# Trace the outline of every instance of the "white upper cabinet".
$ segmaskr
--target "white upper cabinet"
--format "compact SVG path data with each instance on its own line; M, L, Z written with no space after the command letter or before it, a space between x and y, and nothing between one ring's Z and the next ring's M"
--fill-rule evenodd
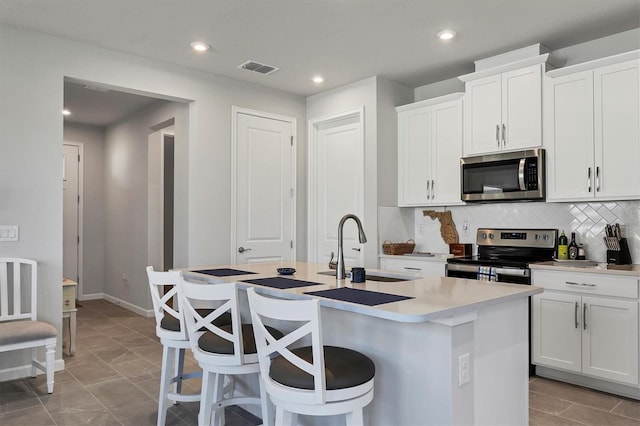
M541 104L543 65L537 64L469 81L465 84L467 108L464 115L464 123L465 129L463 151L465 156L503 151L518 150L542 146L542 115Z
M398 206L448 205L462 204L460 197L460 158L462 154L462 92L438 98L398 107Z
M548 72L545 82L545 98L544 135L548 161L547 170L548 200L555 201L623 200L640 198L640 94L639 51Z

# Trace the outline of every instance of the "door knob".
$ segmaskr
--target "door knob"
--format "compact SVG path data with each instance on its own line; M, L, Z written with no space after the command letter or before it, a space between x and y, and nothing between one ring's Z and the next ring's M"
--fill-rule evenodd
M241 247L238 248L238 252L240 253L244 253L245 251L249 251L253 249L249 248L245 248L241 246Z

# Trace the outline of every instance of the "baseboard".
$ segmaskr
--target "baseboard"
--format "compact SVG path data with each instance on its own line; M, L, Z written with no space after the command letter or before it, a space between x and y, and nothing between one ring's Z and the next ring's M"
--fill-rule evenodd
M152 309L148 310L128 302L109 295L104 293L102 299L126 309L139 315L146 317L153 317L154 314Z
M78 300L82 301L89 300L100 300L104 299L104 294L102 293L96 293L92 294L89 294L81 295Z
M640 388L633 386L610 382L603 380L563 371L558 370L537 365L536 368L536 375L547 378L561 381L610 393L638 400L640 400Z
M26 365L4 369L0 371L0 382L24 378L31 377L31 370L32 366L30 364ZM56 359L54 365L55 371L62 371L65 367L65 363L63 359ZM37 369L37 375L44 374L41 370Z

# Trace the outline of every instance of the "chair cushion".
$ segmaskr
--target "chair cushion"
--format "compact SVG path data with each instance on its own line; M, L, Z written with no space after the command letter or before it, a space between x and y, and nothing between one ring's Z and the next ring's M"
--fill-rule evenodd
M48 323L40 321L34 321L28 320L26 321L18 321L0 322L0 346L4 345L28 342L28 341L57 337L57 331L55 327Z
M345 389L366 383L375 376L375 365L370 358L359 352L345 348L329 346L324 346L325 369L327 390ZM273 359L270 368L270 377L275 381L283 385L295 388L314 390L313 376L303 371L280 355ZM312 347L308 346L294 349L290 351L308 362L312 362Z
M172 316L165 313L160 325L164 329L171 331L180 331L180 324L179 320ZM231 324L231 315L228 311L219 317L212 323L219 327L221 326ZM213 309L195 309L203 318L214 310Z
M216 354L221 354L230 355L234 353L233 347L233 343L227 340L222 338L207 330L198 340L198 346L204 351ZM242 324L242 331L244 354L253 354L257 353L252 324ZM267 326L267 330L275 337L278 339L284 336L280 331ZM230 324L220 327L221 329L230 333L232 332L232 327Z

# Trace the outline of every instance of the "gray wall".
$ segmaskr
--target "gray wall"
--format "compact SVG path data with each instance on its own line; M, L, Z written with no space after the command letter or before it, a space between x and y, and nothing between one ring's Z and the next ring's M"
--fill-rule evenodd
M83 226L82 231L83 235L82 254L82 274L83 294L94 294L103 292L104 282L105 233L104 172L104 151L105 137L104 128L100 127L69 123L64 123L64 142L80 142L83 146L83 192L81 196L83 212Z
M176 214L176 229L184 236L177 244L181 258L176 259L176 266L227 263L230 258L230 171L231 109L233 105L294 117L298 123L297 141L303 141L305 133L305 101L302 97L135 56L0 24L0 100L0 126L2 130L0 178L0 223L20 226L20 242L0 243L0 256L18 256L36 259L39 263L39 300L51 303L40 303L38 311L39 317L54 324L61 333L61 304L53 301L61 300L62 252L62 196L61 165L63 133L63 81L66 76L80 81L97 82L113 88L170 100L188 102L187 148L176 156L176 163L182 166L175 173L185 178L176 186L177 203L183 206ZM28 354L23 351L4 356L0 361L0 371L28 363ZM298 204L304 208L306 189L303 185L298 191ZM305 159L300 149L298 159L298 171L304 175ZM56 359L61 358L61 344L59 340ZM113 280L106 266L105 274L108 281ZM129 291L132 298L139 299L135 292ZM300 229L299 235L306 235L306 229ZM105 282L105 289L110 288L111 282ZM105 174L115 171L106 167ZM118 215L126 215L126 211L119 211Z

